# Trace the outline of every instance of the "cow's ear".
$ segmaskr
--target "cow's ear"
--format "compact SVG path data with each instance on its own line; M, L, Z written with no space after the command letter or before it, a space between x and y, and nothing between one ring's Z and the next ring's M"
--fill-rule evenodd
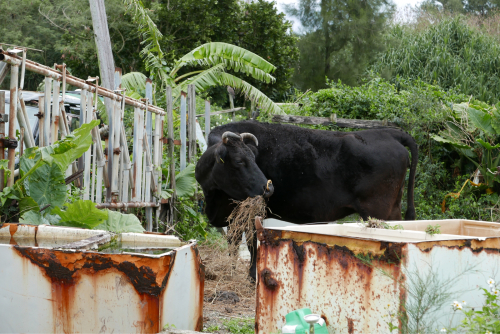
M216 163L224 163L224 160L227 154L227 149L225 145L222 144L218 146L215 151L215 155Z
M258 153L258 150L256 142L251 138L243 138L243 142L248 146L256 157Z

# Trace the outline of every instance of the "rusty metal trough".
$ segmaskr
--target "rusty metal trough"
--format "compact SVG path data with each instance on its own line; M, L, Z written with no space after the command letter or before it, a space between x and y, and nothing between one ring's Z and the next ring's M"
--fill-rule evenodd
M184 243L175 237L156 234L125 233L117 235L102 231L40 225L4 224L0 229L0 310L0 332L92 333L96 332L141 333L159 333L165 324L175 325L178 329L201 330L203 323L202 311L203 305L204 270L195 242ZM116 252L107 246L117 244L128 250ZM149 254L140 253L143 248L157 250Z
M354 224L339 224L275 227L262 228L261 221L257 218L259 244L257 262L258 279L257 288L256 333L261 334L278 333L285 323L285 315L294 310L307 307L324 318L331 333L389 333L390 314L394 315L406 313L405 308L417 298L408 291L413 281L409 275L433 275L443 282L451 279L458 298L467 301L467 306L480 307L484 304L483 292L478 289L486 286L489 276L494 278L500 267L500 223L463 220L389 222L393 225L402 224L405 230L372 229ZM434 330L447 326L457 326L461 320L460 314L452 312L452 299L432 314ZM430 224L440 224L442 234L428 235L424 230ZM401 321L393 318L392 324L400 327Z

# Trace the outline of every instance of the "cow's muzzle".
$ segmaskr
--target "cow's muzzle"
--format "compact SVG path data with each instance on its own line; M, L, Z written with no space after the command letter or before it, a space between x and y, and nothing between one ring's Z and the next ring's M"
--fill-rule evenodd
M263 197L267 199L268 198L274 193L274 187L271 180L268 180L266 186L264 186L264 192Z

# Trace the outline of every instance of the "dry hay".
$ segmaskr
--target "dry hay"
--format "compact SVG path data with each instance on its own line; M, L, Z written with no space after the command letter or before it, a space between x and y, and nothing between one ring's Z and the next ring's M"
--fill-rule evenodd
M250 282L248 277L250 261L239 258L239 250L241 243L241 236L245 231L245 236L248 244L250 244L255 234L254 224L256 216L266 217L266 206L265 199L261 196L256 196L237 203L236 207L228 218L229 223L227 237L235 241L230 246L223 235L214 241L202 243L199 248L205 267L205 301L212 303L223 299L224 292L233 291L242 299L255 299L255 286Z
M238 250L241 243L241 237L244 231L247 244L251 244L255 235L255 217L260 216L263 220L266 215L266 203L263 196L257 196L255 197L250 197L243 201L232 201L237 204L237 205L230 215L227 219L229 222L227 236L229 240L234 240L233 244Z

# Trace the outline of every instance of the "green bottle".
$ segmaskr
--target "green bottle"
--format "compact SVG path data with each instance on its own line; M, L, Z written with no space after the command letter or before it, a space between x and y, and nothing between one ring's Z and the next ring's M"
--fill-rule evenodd
M309 330L310 326L308 322L303 318L307 315L313 314L309 308L298 309L287 314L285 318L286 319L286 323L282 330L282 334L312 334ZM324 320L320 316L319 321L314 324L314 334L328 334L327 326ZM308 318L314 318L312 315Z

